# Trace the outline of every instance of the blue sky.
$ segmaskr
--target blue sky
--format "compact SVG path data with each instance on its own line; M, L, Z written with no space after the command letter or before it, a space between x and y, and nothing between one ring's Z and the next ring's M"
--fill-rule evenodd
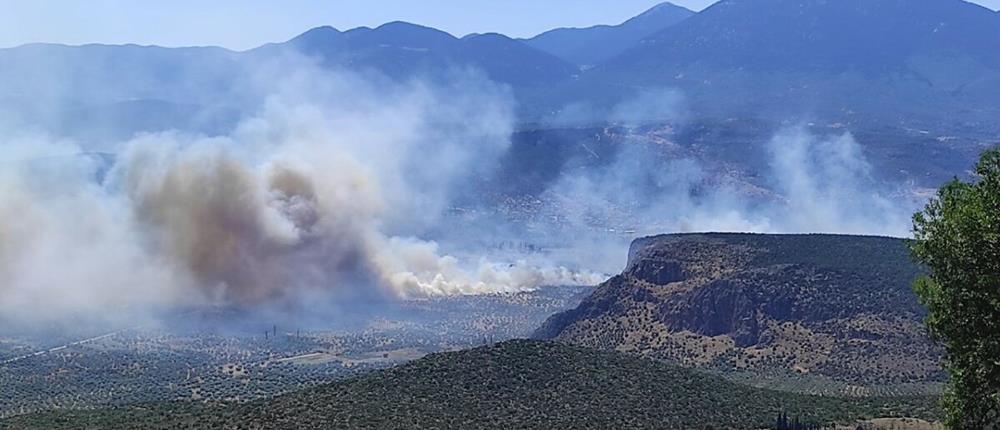
M517 37L530 36L554 27L618 23L656 4L659 0L285 0L170 0L148 1L125 0L0 0L0 48L32 42L51 42L72 44L93 43L132 43L171 46L216 45L237 49L245 49L269 42L286 40L310 28L321 25L332 25L341 29L376 25L395 20L403 20L439 28L459 36L473 32L498 32ZM676 0L675 3L699 11L714 0ZM1000 0L975 0L980 4L995 9L1000 8Z

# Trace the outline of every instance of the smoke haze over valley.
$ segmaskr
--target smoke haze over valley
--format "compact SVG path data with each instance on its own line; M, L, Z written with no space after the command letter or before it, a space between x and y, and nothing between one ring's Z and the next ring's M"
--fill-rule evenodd
M250 112L223 135L179 130L140 132L122 140L91 141L34 127L6 127L0 200L4 314L35 318L58 318L61 313L165 306L297 304L333 300L386 300L433 295L511 292L564 284L594 285L621 266L622 251L638 228L660 231L832 232L906 235L908 215L919 201L877 178L859 143L847 132L815 135L803 125L781 128L764 146L764 170L759 178L746 178L706 165L707 161L683 152L671 134L644 136L641 122L654 118L677 127L685 120L681 95L674 91L657 92L617 105L611 118L628 137L603 148L569 155L535 192L508 194L507 198L536 200L537 212L521 219L491 197L503 192L492 185L519 174L497 170L512 156L516 105L508 89L473 71L453 70L447 84L421 79L398 82L379 75L321 68L309 58L286 55L279 66L269 60L241 73L252 77L254 98L242 110ZM491 236L487 243L513 242L537 245L540 252L490 250L469 237ZM79 96L70 90L56 99L74 99ZM462 231L447 231L450 223Z
M439 381L425 385L429 367L448 366L459 387L478 387L467 360L484 360L502 399L552 375L522 372L577 372L579 363L605 362L608 369L589 369L628 395L649 399L648 387L672 386L670 422L695 423L706 385L722 394L756 397L736 422L766 429L792 412L843 425L884 416L935 419L944 376L941 349L920 325L927 313L909 286L926 268L911 260L906 240L914 236L914 217L948 180L974 178L975 159L1000 143L1000 13L962 0L723 0L697 11L665 2L620 23L549 29L536 35L475 32L460 37L424 24L396 21L349 29L323 25L251 48L33 43L0 49L0 298L0 385L14 394L0 397L0 426L94 423L138 405L178 402L180 406L154 406L139 413L148 428L196 422L243 426L243 411L254 420L323 416L268 411L267 402L335 414L349 423L362 408L308 408L309 393L330 393L323 384L416 360L414 364L342 383L377 408L385 402L371 388L400 381L497 410L513 424L548 422L492 404L493 392L444 393ZM426 399L416 390L406 407L383 415L402 422L461 422ZM646 359L712 372L707 384L672 381L705 377ZM553 412L555 428L579 414ZM45 411L95 411L65 419ZM561 360L540 367L527 363L539 356ZM725 410L707 421L726 427ZM601 395L582 391L565 394L593 399ZM534 336L557 343L511 341Z
M229 135L208 136L169 131L141 135L111 146L112 153L91 154L67 140L13 133L5 153L2 201L4 249L4 312L41 308L56 314L65 308L97 310L104 306L223 304L257 304L271 300L302 300L312 294L397 298L526 290L543 285L596 283L598 274L526 262L459 261L417 235L440 224L452 195L464 181L488 172L507 147L511 124L508 101L503 90L473 75L457 77L451 88L412 83L378 86L350 73L322 73L303 61L301 68L286 76L262 102L259 115L242 120ZM58 270L46 270L44 266L60 261Z

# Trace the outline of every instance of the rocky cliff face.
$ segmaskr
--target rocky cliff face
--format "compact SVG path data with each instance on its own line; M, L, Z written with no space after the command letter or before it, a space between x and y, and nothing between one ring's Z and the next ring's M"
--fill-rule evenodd
M796 380L804 391L874 394L931 390L942 377L939 366L940 350L925 336L921 323L924 313L909 286L920 270L910 261L903 239L822 235L698 234L657 236L636 240L630 249L629 262L623 273L608 280L575 309L552 316L536 333L537 337L600 348L620 350L756 378L765 374L770 382Z

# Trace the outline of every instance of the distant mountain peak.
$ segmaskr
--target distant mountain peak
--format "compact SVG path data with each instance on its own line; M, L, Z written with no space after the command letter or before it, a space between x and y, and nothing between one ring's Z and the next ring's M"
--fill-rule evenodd
M630 19L619 25L622 27L632 27L649 35L665 28L695 14L695 12L681 6L676 5L670 2L664 2L656 5L641 14Z
M481 33L471 34L466 36L462 38L463 41L474 40L485 41L483 40L498 41L513 41L515 40L503 34L494 32L490 32L486 33Z
M769 65L782 61L806 63L878 65L890 61L900 61L915 52L923 54L932 50L978 50L985 52L1000 40L1000 28L982 7L959 0L923 0L916 2L901 0L722 0L681 25L666 29L649 38L658 45L655 49L659 55L677 58L679 53L664 48L689 51L682 54L706 57L711 60L738 60L741 67L750 61L762 61ZM698 39L698 48L692 51L689 43L690 39Z
M360 27L342 32L328 26L314 28L283 44L271 44L257 50L258 56L285 49L309 56L325 66L377 71L393 78L419 77L433 79L446 77L456 68L472 68L483 72L490 79L517 87L557 82L571 76L576 70L574 66L556 57L498 33L472 34L460 39L446 32L434 28L403 21L392 21L374 28Z
M303 35L308 34L340 34L341 32L333 26L326 25L322 26L316 27L306 31Z
M529 45L581 66L598 64L629 49L646 37L665 29L692 16L695 12L668 2L663 2L618 25L599 25L583 28L559 28L541 34L525 41Z
M328 40L336 38L342 35L342 32L331 26L321 26L310 29L290 40L293 42L304 42L306 41L311 42Z
M422 33L433 34L451 39L457 39L452 35L444 31L435 28L412 23L404 21L391 21L375 28L375 31L381 31Z
M650 8L641 14L630 19L629 21L651 17L660 14L667 13L686 12L694 15L695 12L687 8L675 4L671 2L662 2Z

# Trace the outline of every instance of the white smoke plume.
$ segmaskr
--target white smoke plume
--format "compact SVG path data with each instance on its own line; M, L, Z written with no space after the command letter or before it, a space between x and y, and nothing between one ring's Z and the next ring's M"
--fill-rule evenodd
M779 231L802 232L820 232L885 235L905 237L910 235L910 217L922 203L901 188L885 185L876 180L873 169L864 154L861 146L850 133L823 137L811 135L802 128L789 128L780 131L767 145L773 187L782 198L784 205L765 214L772 228Z
M699 159L675 155L658 146L640 142L624 144L616 151L614 161L603 167L566 172L546 193L546 197L571 224L581 229L603 228L610 225L639 235L678 232L720 231L725 232L866 234L906 237L909 233L909 217L921 202L899 186L882 182L877 178L860 145L850 133L822 136L812 134L802 127L790 127L781 130L761 148L767 161L761 180L749 181L728 171L709 168Z
M418 83L392 84L344 73L327 73L300 67L280 78L258 113L225 136L194 136L176 132L142 135L118 145L109 167L104 157L85 154L71 142L55 142L44 136L14 138L10 130L3 133L0 179L0 311L8 315L23 310L55 316L64 312L139 306L269 302L304 293L366 289L366 294L399 297L529 290L547 284L592 284L602 280L598 275L526 262L461 261L441 251L437 244L417 238L424 230L439 223L453 190L476 174L487 174L508 145L512 125L511 100L505 91L469 73L459 73L447 88Z
M417 80L401 83L368 75L326 71L298 58L283 58L243 72L226 91L247 115L223 135L209 136L177 131L139 135L121 142L72 142L24 128L0 116L0 313L54 318L67 313L163 306L299 302L330 293L395 298L526 290L549 284L597 284L604 276L549 263L532 254L490 259L479 249L442 249L460 239L482 234L502 236L506 225L478 226L446 218L450 203L478 177L488 177L508 150L515 120L512 95L473 72L458 72L434 84ZM591 168L569 168L539 198L547 206L543 222L528 228L559 245L548 257L609 273L622 267L628 240L637 235L691 231L812 232L906 235L909 215L918 204L878 182L859 144L848 134L816 137L800 127L780 131L763 149L768 162L763 180L745 181L679 152L672 142L621 143L611 163ZM684 95L670 89L656 89L605 111L576 105L556 120L574 126L599 117L624 126L684 121ZM447 246L423 239L446 229ZM88 153L96 147L110 154Z
M632 236L677 232L728 232L861 234L905 237L910 235L910 217L925 201L904 184L891 183L868 161L864 148L851 133L817 134L804 125L783 126L766 142L739 142L745 147L732 150L764 161L757 172L747 172L757 160L741 160L736 167L704 155L705 150L697 145L718 145L726 142L673 142L670 133L649 133L655 126L669 125L668 129L683 128L693 120L682 91L669 88L643 88L611 108L602 110L584 103L571 104L558 111L548 122L555 127L577 127L596 124L619 126L619 133L628 136L613 144L613 161L563 171L541 199L549 203L548 212L565 219L574 231L614 229L615 233L625 232ZM585 148L583 158L599 157L591 148ZM595 243L593 238L584 238L583 243Z

